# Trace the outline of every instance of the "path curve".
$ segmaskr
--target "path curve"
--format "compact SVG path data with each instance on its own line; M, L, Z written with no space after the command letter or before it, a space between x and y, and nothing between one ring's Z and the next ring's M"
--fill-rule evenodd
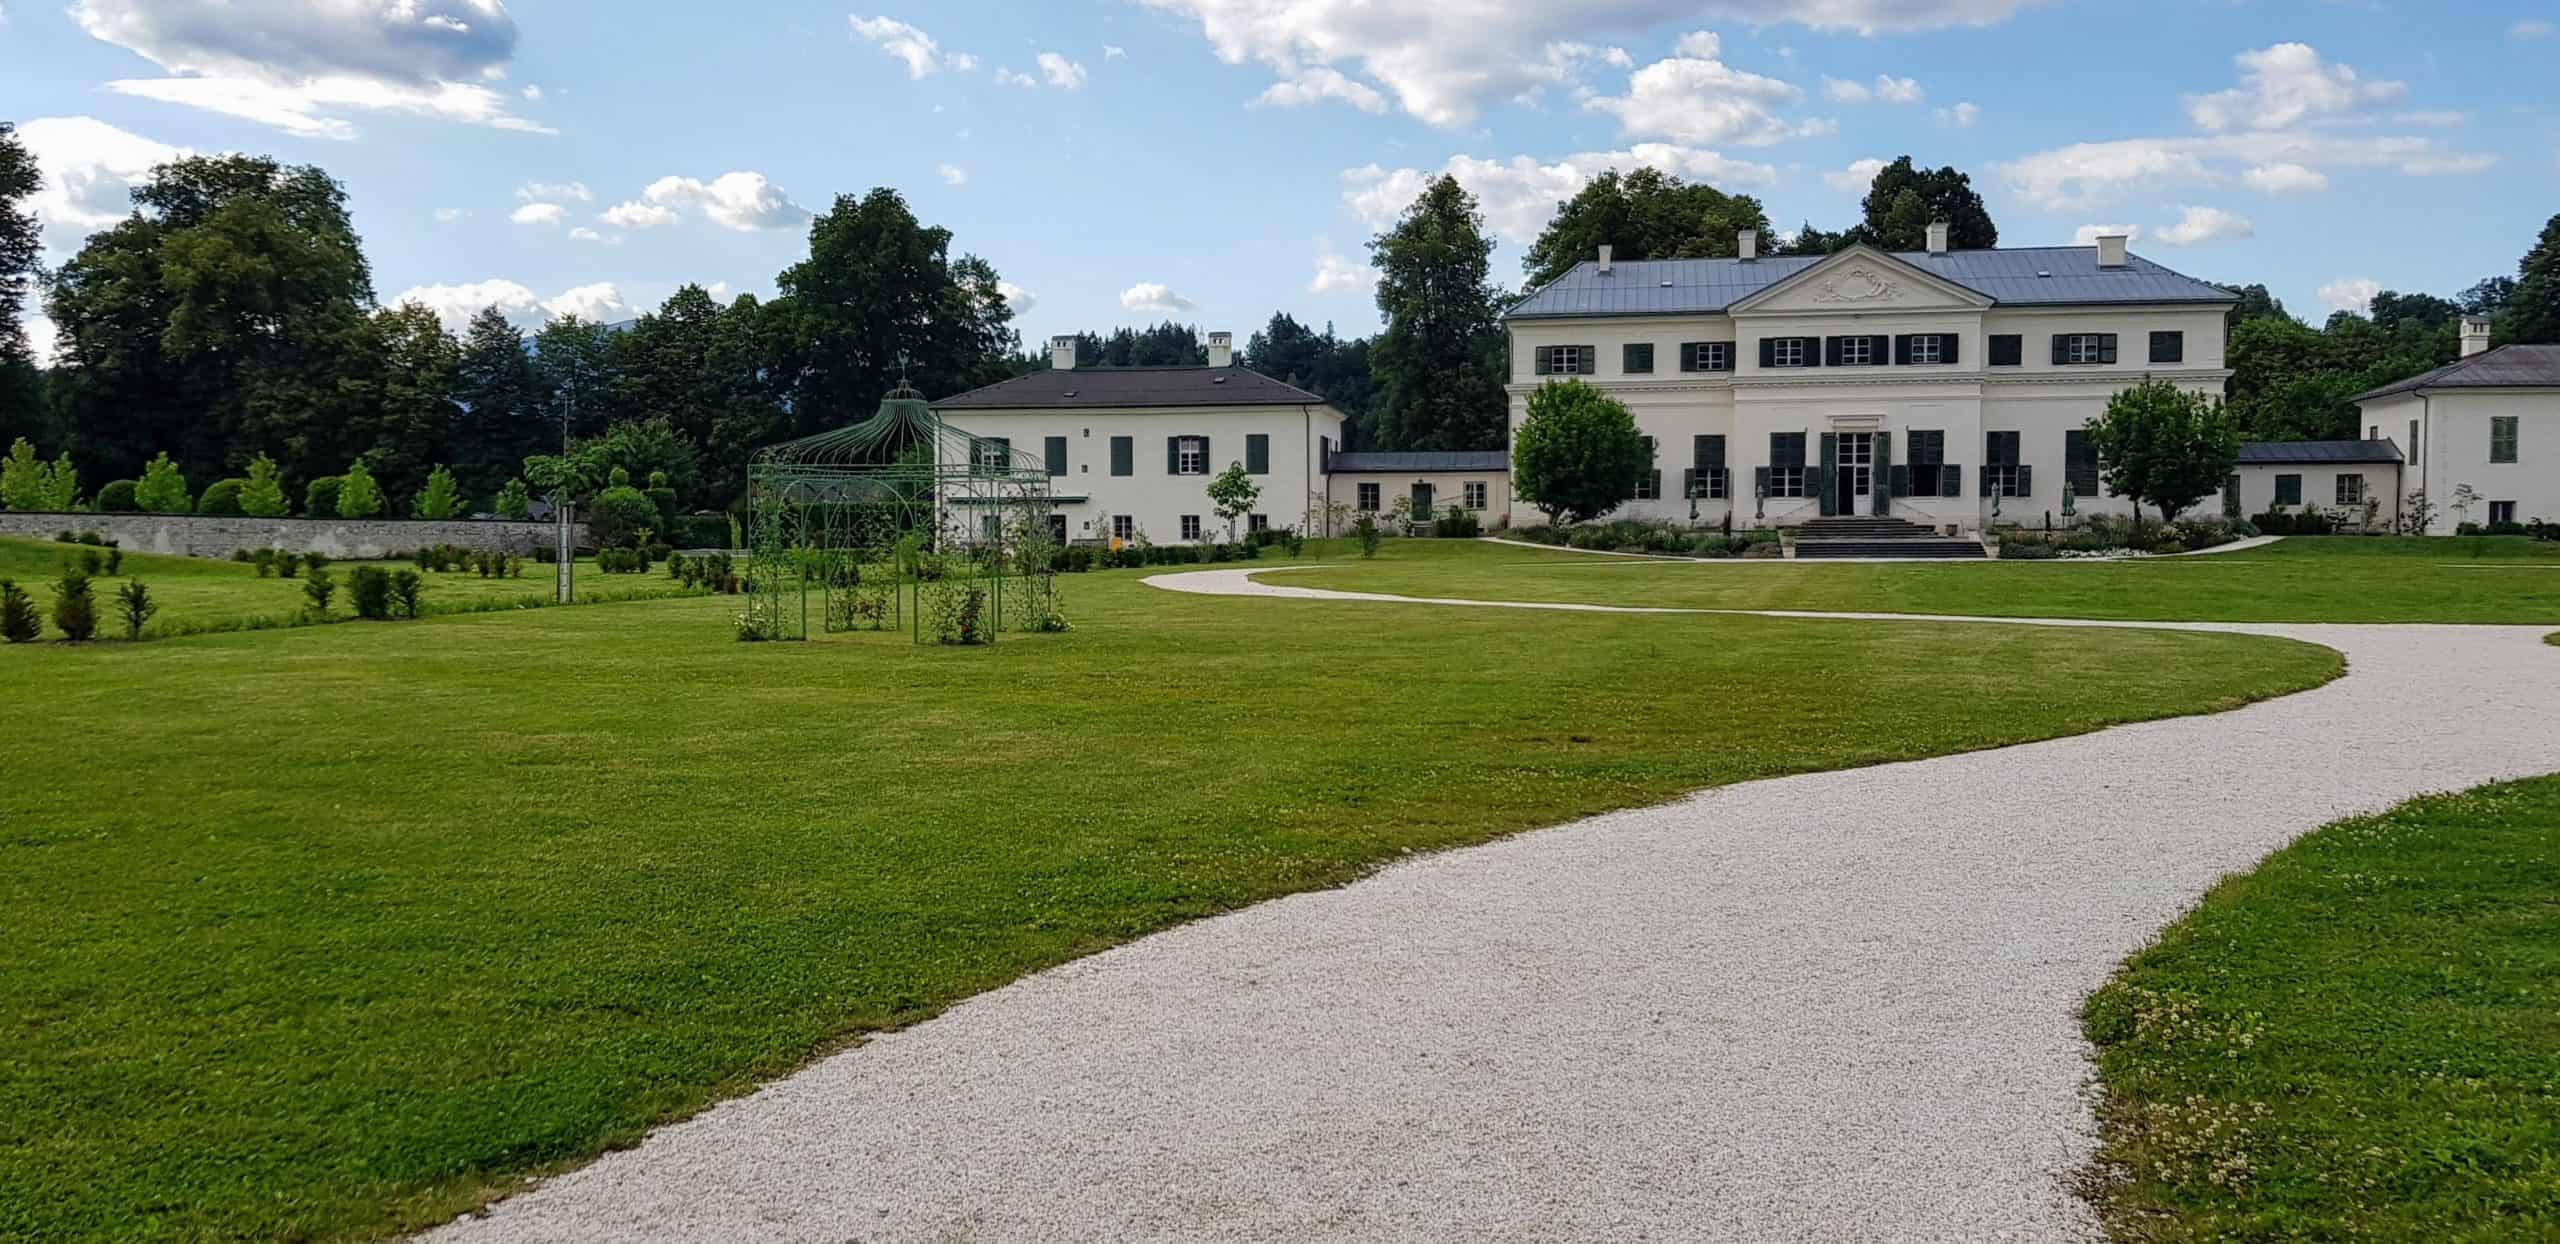
M1783 559L1725 558L1690 557L1676 554L1576 548L1498 536L1480 536L1479 542L1531 550L1667 562L1751 565L1789 565L1798 563ZM2170 554L2117 555L2048 559L2066 564L2107 563L2175 557L2196 557L2253 551L2278 542L2285 537L2260 535L2202 549ZM1981 564L1982 558L1891 558L1857 557L1821 559L1822 564Z
M2096 1225L2064 1183L2093 1149L2078 1001L2207 886L2306 830L2420 794L2560 770L2560 658L2540 628L1985 621L2002 624L2131 626L2285 636L2343 650L2351 673L2325 687L2218 715L2144 723L1988 752L1748 783L1409 861L1356 883L1193 923L1029 977L837 1055L430 1235L431 1241L1301 1239L2065 1240L2093 1238ZM1341 600L1402 600L1256 583L1243 569L1151 578L1170 590ZM1579 611L1603 606L1426 602Z

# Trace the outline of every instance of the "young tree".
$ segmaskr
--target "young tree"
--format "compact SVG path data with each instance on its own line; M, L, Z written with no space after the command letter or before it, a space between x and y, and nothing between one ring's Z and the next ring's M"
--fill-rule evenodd
M416 518L432 520L447 520L457 516L460 504L453 474L439 463L430 474L426 485L413 500L413 513Z
M1888 251L1911 251L1925 248L1927 226L1936 220L1950 223L1950 245L1956 249L1990 248L1998 245L1998 231L1980 194L1972 188L1969 176L1949 165L1932 170L1917 168L1907 153L1879 170L1862 202L1863 221L1870 243Z
M1617 261L1734 256L1740 229L1754 229L1774 243L1765 209L1753 196L1728 195L1704 183L1692 184L1654 167L1641 167L1624 175L1612 168L1589 181L1572 199L1558 204L1556 214L1522 257L1530 286L1544 285L1595 254L1598 245L1610 244Z
M136 501L143 512L166 514L192 513L193 505L185 477L165 452L155 456L146 468L136 487Z
M289 513L290 506L282 487L277 464L263 453L249 463L246 482L240 493L239 501L242 512L248 516L265 518L282 517Z
M66 567L55 588L52 610L52 620L67 642L76 644L86 642L94 636L97 622L91 579L84 571Z
M336 516L348 519L368 519L380 514L385 506L385 498L371 471L363 460L359 459L351 465L338 492L336 503Z
M528 521L531 517L529 492L523 479L509 478L500 489L495 500L495 512L499 518L510 521Z
M1241 462L1236 462L1207 486L1206 493L1216 512L1226 522L1229 544L1237 539L1237 525L1259 500L1262 491L1252 481Z
M41 625L40 616L30 595L13 581L0 578L0 641L15 644L34 642L40 635Z
M128 640L140 640L144 627L159 610L159 606L151 597L146 585L139 579L132 579L122 584L117 593L118 614L125 626Z
M2509 294L2498 330L2500 343L2560 343L2560 215L2554 215L2543 229L2535 245L2520 259L2517 278Z
M2159 510L2163 523L2174 522L2178 514L2224 488L2237 464L2240 440L2234 421L2216 398L2182 389L2171 382L2153 380L2115 394L2102 414L2087 424L2090 442L2098 454L2102 478L2111 493L2134 502L2138 526L2141 506L2147 503Z
M1497 294L1489 279L1490 240L1484 235L1477 202L1453 176L1444 175L1433 182L1392 227L1369 243L1380 277L1375 298L1386 323L1371 350L1371 368L1380 385L1379 440L1386 449L1484 449L1505 441L1506 401L1502 381L1504 335L1498 321Z
M1645 445L1626 406L1579 380L1551 381L1532 394L1513 448L1515 494L1546 514L1551 525L1580 522L1600 517L1634 497L1640 476L1649 466Z

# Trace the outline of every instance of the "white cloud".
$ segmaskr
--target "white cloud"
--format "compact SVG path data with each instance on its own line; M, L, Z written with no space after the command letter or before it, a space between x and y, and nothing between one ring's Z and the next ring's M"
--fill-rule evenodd
M671 208L648 202L633 200L618 204L601 214L604 222L618 228L640 230L662 227L675 223L680 215Z
M453 223L462 219L467 214L459 208L437 208L433 217L440 223Z
M1017 319L1028 314L1038 304L1038 297L1034 292L1008 281L998 280L998 291L1005 300Z
M528 203L514 210L509 218L518 225L558 225L565 220L565 208L558 204L546 203Z
M576 287L546 299L521 283L502 278L473 283L425 285L407 289L389 301L393 304L416 304L434 311L447 329L459 334L480 311L495 306L520 328L532 329L562 315L575 314L590 320L610 321L628 317L632 311L611 282Z
M2405 83L2362 80L2350 66L2326 62L2312 46L2300 43L2282 43L2238 54L2233 60L2241 71L2241 85L2233 89L2185 98L2186 109L2197 127L2213 133L2238 129L2271 130L2288 128L2306 120L2349 112L2365 104L2395 100L2406 95Z
M34 160L44 179L25 207L38 219L42 247L59 261L75 254L89 235L123 220L131 212L130 189L155 167L193 153L135 135L90 117L32 119L18 126L17 136Z
M698 207L714 222L739 232L796 227L811 219L811 213L796 204L760 173L735 170L707 183L691 178L672 176L659 179L644 190L646 201L664 208Z
M2188 246L2214 241L2245 239L2254 235L2254 226L2246 219L2223 209L2201 206L2182 206L2180 220L2153 232L2152 236L2161 243L2174 246Z
M1970 101L1962 101L1950 107L1936 109L1933 113L1938 124L1961 128L1970 128L1978 121L1981 110L1978 105Z
M1682 40L1680 55L1645 66L1630 75L1627 95L1619 97L1594 96L1584 99L1585 107L1617 115L1624 134L1693 143L1735 142L1745 145L1767 145L1800 135L1822 132L1821 127L1790 124L1773 111L1802 97L1800 89L1780 80L1731 68L1716 57L1718 40L1709 32L1696 32Z
M2509 29L2509 36L2517 38L2540 38L2552 36L2559 29L2551 21L2533 18L2525 18L2517 20Z
M1349 78L1332 68L1316 67L1301 71L1294 77L1275 82L1254 101L1255 105L1294 107L1316 103L1326 99L1336 99L1373 114L1383 113L1387 107L1384 96L1366 84Z
M1389 170L1375 164L1342 172L1344 202L1368 225L1378 229L1392 223L1437 175L1447 172L1478 197L1489 230L1502 241L1524 245L1532 241L1553 215L1556 203L1571 198L1600 173L1614 168L1627 173L1639 167L1653 167L1688 179L1709 181L1723 187L1772 185L1778 173L1771 165L1733 160L1711 150L1649 142L1624 150L1578 153L1544 164L1525 154L1501 161L1454 155L1438 171L1406 167Z
M2123 236L2130 240L2139 240L2143 231L2139 225L2112 224L2089 224L2080 226L2074 233L2072 245L2085 247L2094 245L2100 236Z
M2330 183L2324 174L2297 163L2280 162L2251 167L2242 174L2242 180L2249 188L2268 194L2326 191Z
M1038 80L1024 74L1015 73L1009 69L999 68L994 76L994 80L998 86L1015 86L1027 88L1035 88L1039 85Z
M1878 75L1875 84L1876 96L1880 101L1895 104L1917 104L1924 100L1925 92L1915 80L1907 77L1895 78L1885 75Z
M2404 162L2400 166L2400 171L2413 176L2460 175L2484 171L2498 163L2498 156L2486 153L2458 153L2448 152L2422 155Z
M969 179L965 170L955 165L944 163L937 166L937 171L941 179L948 185L957 187L965 185Z
M589 227L579 226L571 229L568 236L574 240L610 245L620 245L624 239L619 236L608 237Z
M1125 49L1119 46L1106 44L1104 48L1105 60L1124 58L1126 54Z
M1307 289L1317 294L1365 292L1374 288L1379 277L1376 269L1367 262L1352 260L1337 253L1328 240L1319 239L1316 260L1316 270Z
M1824 94L1835 102L1850 104L1862 104L1877 101L1896 104L1913 104L1922 102L1926 93L1914 79L1906 77L1897 78L1879 73L1871 84L1827 77L1823 78Z
M507 111L507 97L483 83L502 78L517 42L517 27L497 0L226 0L80 0L69 13L90 36L141 55L166 71L170 77L110 81L109 90L238 117L309 138L353 138L355 127L337 113L350 109L402 113L511 130L550 132Z
M854 36L873 42L887 55L904 63L912 79L921 79L946 69L964 73L975 66L977 58L965 53L944 53L935 40L917 27L885 16L869 18L856 16L849 19Z
M1195 21L1215 54L1229 64L1263 64L1279 80L1297 80L1305 70L1326 66L1369 84L1408 114L1435 126L1454 127L1470 123L1482 107L1545 87L1570 86L1545 52L1551 44L1642 34L1675 20L1715 17L1765 24L1788 22L1819 30L1865 33L1991 24L2005 19L2038 0L1812 0L1776 8L1758 0L1549 0L1543 3L1491 4L1420 0L1141 0L1147 6Z
M1081 88L1086 82L1087 72L1083 66L1055 52L1042 52L1035 59L1049 85L1062 89L1073 90Z
M1151 282L1141 282L1122 292L1120 302L1125 310L1168 314L1188 312L1198 309L1195 301L1177 294L1164 284Z
M2432 139L2412 136L2347 135L2306 131L2260 131L2179 138L2133 139L2084 143L2037 153L1996 167L2013 189L2040 207L2064 209L2102 203L2126 191L2172 185L2221 185L2248 168L2291 164L2305 169L2368 168L2391 169L2410 175L2433 175L2477 171L2495 162L2493 156L2447 151Z
M1854 104L1868 102L1872 97L1872 91L1866 86L1857 82L1827 77L1823 79L1825 97L1837 102Z
M2320 300L2333 310L2361 314L2366 312L2372 300L2383 288L2379 282L2370 278L2341 278L2321 285L2316 292Z
M1841 170L1824 174L1823 181L1832 189L1846 193L1862 193L1871 188L1876 175L1886 166L1886 162L1875 158L1865 158L1853 162Z
M569 200L588 202L594 199L593 191L582 182L572 181L564 183L550 183L534 182L519 187L515 193L518 199L529 202Z
M529 102L541 102L545 96L543 90L538 84L528 84L521 89L521 96Z

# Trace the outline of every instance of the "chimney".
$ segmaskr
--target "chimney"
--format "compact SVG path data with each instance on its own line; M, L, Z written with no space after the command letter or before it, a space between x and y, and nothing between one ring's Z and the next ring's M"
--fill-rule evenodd
M1744 261L1755 261L1757 256L1758 232L1753 229L1741 229L1737 235L1737 256Z
M1600 274L1610 274L1613 269L1613 257L1614 247L1609 244L1600 244L1597 249L1597 268Z
M1054 370L1066 371L1075 369L1077 361L1077 338L1072 335L1059 335L1052 338L1052 366Z
M1232 333L1228 332L1211 332L1208 337L1208 365L1213 368L1225 368L1233 365Z
M2467 315L2462 318L2460 332L2460 356L2466 358L2485 352L2490 348L2492 327L2491 321L2485 317Z
M1927 250L1930 255L1943 255L1949 252L1951 227L1950 222L1943 220L1931 221L1927 228Z
M2129 234L2107 234L2096 237L2097 265L2101 270L2127 267L2127 250Z

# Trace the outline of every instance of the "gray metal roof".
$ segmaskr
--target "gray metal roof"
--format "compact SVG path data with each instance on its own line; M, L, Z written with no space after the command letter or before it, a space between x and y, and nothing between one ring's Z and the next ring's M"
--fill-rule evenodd
M1168 366L1164 367L1090 367L1038 371L936 401L936 410L1082 410L1157 407L1291 406L1328 404L1322 396L1242 367Z
M2359 395L2355 400L2360 402L2425 389L2525 387L2531 388L2560 387L2560 344L2509 344Z
M1405 473L1461 471L1507 472L1510 468L1509 455L1503 450L1488 451L1341 452L1332 456L1330 469L1334 473Z
M2373 440L2267 442L2244 443L2240 449L2239 461L2241 465L2399 463L2403 461L2401 452L2393 441Z
M1894 253L1892 258L1988 297L2001 306L2232 303L2233 293L2131 254L2123 268L2099 268L2095 247L2035 247L2027 248ZM1830 256L1779 256L1746 261L1728 258L1619 262L1605 275L1594 261L1586 261L1531 295L1510 313L1509 319L1715 313L1824 261Z

